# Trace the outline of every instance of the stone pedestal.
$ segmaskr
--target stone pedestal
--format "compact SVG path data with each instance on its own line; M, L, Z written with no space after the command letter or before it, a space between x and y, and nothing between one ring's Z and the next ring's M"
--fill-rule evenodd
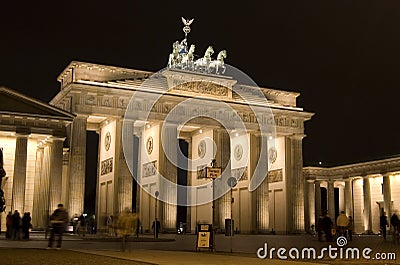
M12 193L12 207L11 211L17 210L21 213L25 212L24 211L25 195L26 176L27 154L27 135L17 135L16 140L16 145L14 163L14 171Z

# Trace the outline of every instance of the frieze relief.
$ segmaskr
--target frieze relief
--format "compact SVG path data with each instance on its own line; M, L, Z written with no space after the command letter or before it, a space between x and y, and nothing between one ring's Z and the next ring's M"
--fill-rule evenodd
M283 176L282 169L278 169L276 170L270 170L268 173L268 182L270 183L279 182L283 180Z
M113 158L111 158L101 161L101 168L100 166L101 171L101 175L104 175L112 172L113 170Z
M142 171L143 169L143 174L142 172L143 177L149 177L157 174L157 160L156 160L143 164Z
M187 92L191 94L197 94L210 95L220 97L227 97L229 94L229 88L210 82L206 82L198 81L183 83L183 85L181 80L173 80L173 89L171 90L176 90L184 92Z

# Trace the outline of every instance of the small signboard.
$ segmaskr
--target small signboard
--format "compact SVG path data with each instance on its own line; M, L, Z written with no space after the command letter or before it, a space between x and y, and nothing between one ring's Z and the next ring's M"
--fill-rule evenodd
M207 170L207 178L211 178L214 179L218 178L221 174L221 168L213 167L215 168L211 167L208 167Z
M197 249L204 248L212 249L213 245L212 233L213 233L211 224L198 224L197 229Z

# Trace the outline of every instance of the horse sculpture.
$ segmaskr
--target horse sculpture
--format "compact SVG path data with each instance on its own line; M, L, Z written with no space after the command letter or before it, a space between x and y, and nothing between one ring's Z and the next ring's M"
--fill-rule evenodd
M224 64L224 59L226 59L227 55L227 54L226 50L223 50L219 52L217 56L217 59L210 62L209 67L209 72L213 72L215 69L215 74L219 74L219 69L222 69L221 73L223 74L225 72L226 68L226 67Z
M201 58L195 61L194 65L196 71L202 71L209 72L209 65L211 61L211 56L214 52L212 46L209 46L206 51L203 58Z
M182 59L181 64L182 69L186 69L193 70L194 66L194 56L195 46L196 45L192 44L189 49L188 53L184 55Z

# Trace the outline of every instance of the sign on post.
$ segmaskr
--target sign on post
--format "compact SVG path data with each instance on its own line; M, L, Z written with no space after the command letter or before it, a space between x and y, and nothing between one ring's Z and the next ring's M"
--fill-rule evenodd
M218 178L221 174L221 168L217 168L210 167L206 168L207 172L207 178L211 178L214 179Z
M203 248L207 248L212 249L213 245L212 234L213 233L211 224L198 224L197 235L197 249Z

